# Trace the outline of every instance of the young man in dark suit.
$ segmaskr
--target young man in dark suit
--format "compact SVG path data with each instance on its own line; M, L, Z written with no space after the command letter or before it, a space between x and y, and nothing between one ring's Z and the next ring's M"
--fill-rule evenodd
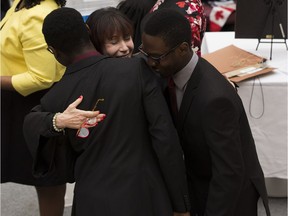
M170 104L184 153L191 201L191 215L196 216L257 216L257 203L259 196L262 198L268 215L270 215L263 173L259 162L249 124L240 98L231 84L209 63L195 54L191 49L191 29L189 23L185 17L175 11L162 9L153 13L144 19L142 38L142 45L139 49L146 57L149 65L164 78L172 78L175 84L177 107L175 112ZM168 89L173 89L169 83ZM168 96L172 99L173 93ZM169 104L174 101L171 99Z
M146 64L144 60L139 58L111 58L100 56L89 39L88 30L83 22L81 14L72 8L60 8L49 14L44 20L43 31L49 50L59 62L68 67L63 77L41 100L41 105L25 118L24 131L34 157L38 158L43 153L38 169L44 174L54 169L62 158L55 158L55 150L60 142L46 142L49 137L63 136L67 138L65 144L70 145L77 156L74 167L75 187L72 214L80 216L93 216L97 215L122 216L189 216L190 205L183 158L181 146L163 95L153 73ZM80 133L76 130L66 128L65 135L57 123L58 112L62 112L81 94L84 99L78 107L83 110L99 110L108 116L95 127L90 127L94 119L88 119L79 125ZM54 149L48 145L56 145ZM48 148L49 152L41 152Z

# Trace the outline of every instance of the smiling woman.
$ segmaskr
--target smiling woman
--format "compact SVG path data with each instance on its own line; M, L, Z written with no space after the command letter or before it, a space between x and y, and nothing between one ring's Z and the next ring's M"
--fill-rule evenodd
M133 31L133 27L131 21L123 14L115 8L111 7L107 7L94 11L88 18L86 23L90 29L90 38L95 47L100 53L113 57L131 57L134 48L134 44L132 40Z

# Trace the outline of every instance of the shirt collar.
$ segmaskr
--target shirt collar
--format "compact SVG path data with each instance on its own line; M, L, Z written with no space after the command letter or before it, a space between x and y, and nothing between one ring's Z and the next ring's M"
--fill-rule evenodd
M90 51L86 53L81 55L76 56L76 57L73 61L73 63L75 63L83 59L85 59L89 57L96 56L100 55L99 52L95 51Z
M177 88L183 90L191 76L195 68L199 58L197 54L195 53L194 52L192 57L186 66L181 70L173 76L173 79L175 84Z

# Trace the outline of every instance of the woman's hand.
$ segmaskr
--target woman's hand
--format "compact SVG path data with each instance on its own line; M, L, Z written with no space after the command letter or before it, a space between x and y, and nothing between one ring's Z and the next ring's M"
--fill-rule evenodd
M82 101L84 96L80 96L80 97L68 106L64 112L57 115L56 122L56 127L59 128L65 128L78 129L82 126L83 122L87 121L94 118L96 119L96 124L101 121L106 117L106 115L101 113L101 115L99 111L88 111L77 109L77 107ZM95 124L90 126L88 125L85 127L91 127L95 126Z

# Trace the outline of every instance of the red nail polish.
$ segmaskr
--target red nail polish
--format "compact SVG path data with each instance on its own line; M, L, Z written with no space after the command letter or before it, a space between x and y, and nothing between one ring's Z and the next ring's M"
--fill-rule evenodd
M80 94L79 99L82 99L84 97L81 95Z

